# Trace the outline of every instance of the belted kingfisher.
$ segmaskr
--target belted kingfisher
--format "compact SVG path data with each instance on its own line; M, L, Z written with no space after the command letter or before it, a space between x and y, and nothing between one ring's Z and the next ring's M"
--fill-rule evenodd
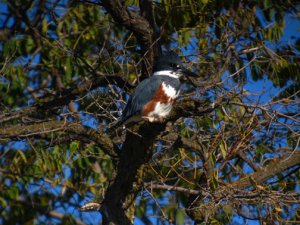
M132 122L136 122L144 119L150 122L162 122L170 113L176 98L180 95L181 85L180 78L184 75L196 76L197 75L183 67L180 57L175 52L168 52L168 53L159 57L154 64L152 76L142 81L136 88L129 100L122 114L121 118L114 127L122 124L125 125Z

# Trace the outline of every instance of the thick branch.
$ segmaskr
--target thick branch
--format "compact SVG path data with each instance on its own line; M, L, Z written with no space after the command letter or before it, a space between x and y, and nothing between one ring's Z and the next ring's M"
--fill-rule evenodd
M152 37L153 43L153 47L154 55L157 56L162 55L162 48L160 40L160 30L156 23L154 12L153 1L151 0L139 0L139 4L141 12L141 15L148 21L151 26L153 30L153 39Z
M26 206L27 207L31 208L31 210L38 211L38 212L60 220L63 221L64 217L65 219L65 214L63 214L57 211L53 210L49 210L49 207L47 207L43 206L38 203L34 203L33 205L32 201L30 201L18 199L14 201L14 204L21 204ZM76 219L75 222L76 225L85 225L87 224L78 219Z
M0 130L0 139L4 140L7 139L22 138L36 135L41 134L57 131L60 131L66 128L64 127L65 123L62 121L46 121L48 122L37 123L30 125L23 125L25 126L19 125L7 127L2 127Z
M100 133L94 130L76 123L67 123L63 121L48 121L46 122L38 123L30 125L18 125L4 128L0 129L0 140L3 140L17 138L23 138L33 136L37 136L43 134L54 132L62 131L76 134L80 136L88 137L92 141L96 142L101 149L107 154L115 158L118 156L117 151L117 147L115 147L113 143L109 137L105 133Z
M256 204L257 202L261 202L262 197L265 199L276 196L281 199L282 202L291 203L299 203L300 194L292 192L288 193L281 193L264 190L248 191L241 190L233 192L225 190L223 188L217 191L213 196L215 201L219 202L223 200L225 195L227 200L243 199L243 201L246 201L246 204ZM177 192L184 193L188 195L198 195L207 196L211 197L210 193L206 190L198 190L165 184L161 184L149 182L150 183L144 183L144 187L148 189L149 191L154 190L165 190Z
M121 74L112 75L102 74L96 74L98 75L91 80L86 80L79 85L78 86L63 90L63 91L57 94L57 96L53 96L53 101L43 102L43 98L37 103L32 106L25 108L25 109L13 112L0 114L0 123L19 118L23 116L30 115L37 112L41 110L55 110L62 106L66 105L71 101L76 99L80 95L100 86L107 86L107 84L115 84L120 87L131 88L129 84L123 79Z
M230 188L234 187L232 188L244 189L255 184L260 184L279 173L280 173L294 166L299 165L300 165L300 151L294 151L290 156L286 157L281 157L271 160L268 165L259 169L258 171L252 174L240 179L237 181L228 185L227 187Z
M120 152L120 160L117 168L117 172L116 176L111 183L106 192L101 211L104 212L104 215L115 224L120 224L124 225L131 224L131 221L126 217L125 212L126 209L135 198L142 185L142 179L139 173L142 172L144 165L151 159L153 152L153 148L156 137L165 129L165 124L154 124L144 123L141 125L139 124L132 128L134 132L127 132L127 137Z
M139 15L133 12L128 10L125 5L121 4L121 1L117 0L102 0L102 4L104 7L117 23L121 25L126 27L128 30L132 31L137 38L140 44L141 44L142 54L145 57L142 74L142 79L147 77L150 73L152 69L154 56L152 45L153 44L152 37L153 32L152 28L146 19Z
M195 203L189 208L187 210L188 215L192 217L195 221L201 222L207 219L207 215L213 215L216 211L218 207L214 207L214 201L221 200L225 198L237 189L242 190L250 186L255 186L260 184L266 181L270 178L292 167L300 164L300 151L296 151L288 157L281 157L274 159L267 165L259 169L259 170L252 174L240 179L239 180L224 187L220 188L213 193L214 199L215 200L208 203L204 203L203 199L197 195ZM233 198L240 198L237 196L233 196Z
M188 188L181 187L177 186L173 186L165 184L158 184L150 182L151 183L144 183L144 187L149 189L152 190L152 189L165 190L178 192L182 192L183 193L196 195L201 194L201 191L195 190Z
M65 217L65 214L60 213L57 211L51 210L53 211L49 211L47 214L52 217L55 218L60 219L62 222ZM82 221L78 219L75 220L76 225L85 225L87 224Z

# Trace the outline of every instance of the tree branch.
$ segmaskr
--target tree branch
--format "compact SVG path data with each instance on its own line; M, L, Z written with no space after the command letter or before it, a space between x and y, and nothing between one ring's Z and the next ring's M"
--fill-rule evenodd
M147 20L141 16L133 12L128 10L125 5L121 4L121 1L117 0L102 0L102 4L104 7L117 23L125 27L129 30L133 32L136 37L141 45L142 52L142 56L145 57L143 61L142 79L146 78L152 70L153 62L154 58L154 54L152 46L153 42L152 38L153 32L152 28Z
M244 189L255 184L260 184L279 173L280 173L292 167L300 164L300 151L295 151L288 157L279 157L271 160L268 165L265 166L261 168L256 172L245 177L240 179L237 181L226 186L226 188L233 188Z
M235 195L235 191L240 191L250 186L255 186L260 184L279 173L280 173L292 167L300 164L300 150L291 154L288 158L284 157L280 157L272 160L269 164L261 168L256 172L238 180L238 181L234 182L216 190L214 193L211 193L212 196L214 196L214 201L211 201L204 203L202 196L197 195L196 199L191 206L186 210L188 215L193 219L199 222L201 222L207 219L206 215L213 215L219 207L214 207L215 201L219 202L224 199L228 198L230 195L231 199L237 198L241 198L241 196ZM252 198L249 195L248 198Z
M139 4L141 12L141 15L148 21L151 26L153 31L153 35L152 39L154 43L153 44L154 48L153 46L154 55L157 56L161 55L162 53L162 48L160 40L160 30L156 22L154 13L153 2L152 0L139 0Z
M150 182L151 183L144 183L144 187L146 188L153 189L166 190L170 191L183 192L183 193L196 195L201 194L201 191L191 189L175 186L164 184L158 184Z
M68 89L66 89L59 93L55 96L53 96L53 100L47 102L43 102L44 97L40 99L40 101L35 104L24 109L18 111L0 114L0 123L5 122L22 117L23 116L30 115L39 111L44 110L55 110L62 106L66 105L71 101L76 99L79 95L87 92L101 86L107 86L107 84L115 84L120 87L124 87L130 89L133 87L130 85L123 79L121 74L117 74L111 75L98 73L97 76L90 80L86 80L80 84ZM45 96L48 97L50 96Z
M162 124L156 123L151 124L147 123L143 123L137 125L132 128L132 132L127 131L127 136L120 153L120 159L116 171L116 175L115 177L107 189L104 200L101 204L102 205L101 210L107 218L114 223L124 225L131 224L130 219L125 215L125 211L132 203L142 186L142 178L141 174L146 163L151 159L153 152L153 148L156 137L165 129L165 123Z
M18 138L23 138L33 136L37 136L43 134L60 131L73 133L82 136L87 137L91 140L95 142L105 153L109 155L113 158L118 158L118 149L107 135L103 133L100 133L94 130L77 123L67 123L63 121L55 121L50 121L28 125L18 125L4 128L0 129L0 141L2 140Z
M60 220L63 221L64 217L65 219L65 214L63 214L57 211L53 210L49 210L49 207L46 207L41 205L37 203L32 204L32 201L17 199L19 200L14 200L15 204L21 204L25 205L33 210L38 211L38 212L49 216ZM76 225L85 225L87 224L78 219L76 219L75 222Z

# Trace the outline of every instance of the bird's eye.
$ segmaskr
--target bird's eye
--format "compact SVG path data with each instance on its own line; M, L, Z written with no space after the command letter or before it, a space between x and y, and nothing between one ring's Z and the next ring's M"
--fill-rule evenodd
M181 65L172 63L171 66L171 67L179 69L181 67L179 66Z

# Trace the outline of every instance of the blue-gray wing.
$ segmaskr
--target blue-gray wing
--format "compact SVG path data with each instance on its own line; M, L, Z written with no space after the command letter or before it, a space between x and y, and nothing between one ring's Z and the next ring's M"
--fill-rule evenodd
M156 92L162 83L164 82L171 85L176 88L180 88L180 81L177 79L171 78L167 76L153 76L149 78L142 81L137 87L128 102L124 111L123 112L122 119L121 119L123 122L127 120L131 116L139 114L143 108L148 102L152 100Z

